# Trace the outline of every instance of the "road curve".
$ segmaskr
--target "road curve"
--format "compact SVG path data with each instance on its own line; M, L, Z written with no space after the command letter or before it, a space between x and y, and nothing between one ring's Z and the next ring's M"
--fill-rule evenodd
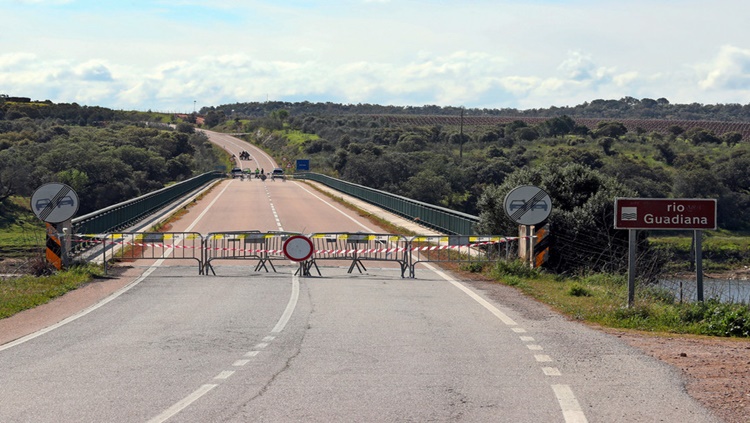
M428 265L419 270L418 279L403 279L396 268L368 263L367 271L347 273L347 266L333 265L322 268L322 276L298 277L295 263L277 265L278 272L254 271L254 261L220 261L215 264L216 276L198 276L194 261L165 259L127 263L142 275L102 305L57 328L0 351L0 421L5 422L155 422L418 421L513 422L708 422L717 421L686 394L677 372L612 337L567 320L509 288L485 282L463 281ZM333 201L303 183L292 181L224 180L172 227L172 231L208 232L238 230L314 232L383 232L350 210L340 209ZM232 140L260 161L262 156L254 147Z

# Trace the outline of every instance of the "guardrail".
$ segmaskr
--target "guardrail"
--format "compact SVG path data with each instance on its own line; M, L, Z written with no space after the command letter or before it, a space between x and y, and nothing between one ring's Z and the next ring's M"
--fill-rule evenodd
M133 199L110 206L76 218L72 220L72 234L102 234L123 229L157 210L213 180L225 176L222 172L215 171L203 174ZM73 253L78 252L88 247L84 241L76 244L77 249Z
M447 234L464 235L474 234L474 225L479 222L479 217L411 199L360 185L351 183L325 175L309 172L294 173L296 179L310 180L321 183L336 190L367 202L412 220L418 220L419 223Z

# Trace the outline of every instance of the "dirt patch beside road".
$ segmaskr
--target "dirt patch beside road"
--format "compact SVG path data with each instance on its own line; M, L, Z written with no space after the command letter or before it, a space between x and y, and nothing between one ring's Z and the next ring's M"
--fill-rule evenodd
M620 338L629 344L640 349L651 356L667 363L681 370L686 379L686 389L691 396L728 423L750 423L750 340L741 339L688 336L664 336L645 333L604 329L604 331Z

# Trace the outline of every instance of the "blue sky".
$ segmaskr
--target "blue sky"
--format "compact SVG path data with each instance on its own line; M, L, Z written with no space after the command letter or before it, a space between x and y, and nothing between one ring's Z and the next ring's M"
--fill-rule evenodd
M429 105L524 109L574 105L595 99L666 98L673 103L750 103L750 2L741 0L494 0L274 0L151 1L137 0L0 0L0 94L125 109L188 112L197 107L265 100L408 105Z

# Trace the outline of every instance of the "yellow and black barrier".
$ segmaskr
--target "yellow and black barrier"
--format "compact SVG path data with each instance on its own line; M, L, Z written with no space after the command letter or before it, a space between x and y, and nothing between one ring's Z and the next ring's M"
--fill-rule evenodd
M49 223L46 223L47 234L46 235L46 250L45 255L48 262L54 266L57 270L61 270L63 267L63 252L62 241L57 232L57 228L53 225Z

